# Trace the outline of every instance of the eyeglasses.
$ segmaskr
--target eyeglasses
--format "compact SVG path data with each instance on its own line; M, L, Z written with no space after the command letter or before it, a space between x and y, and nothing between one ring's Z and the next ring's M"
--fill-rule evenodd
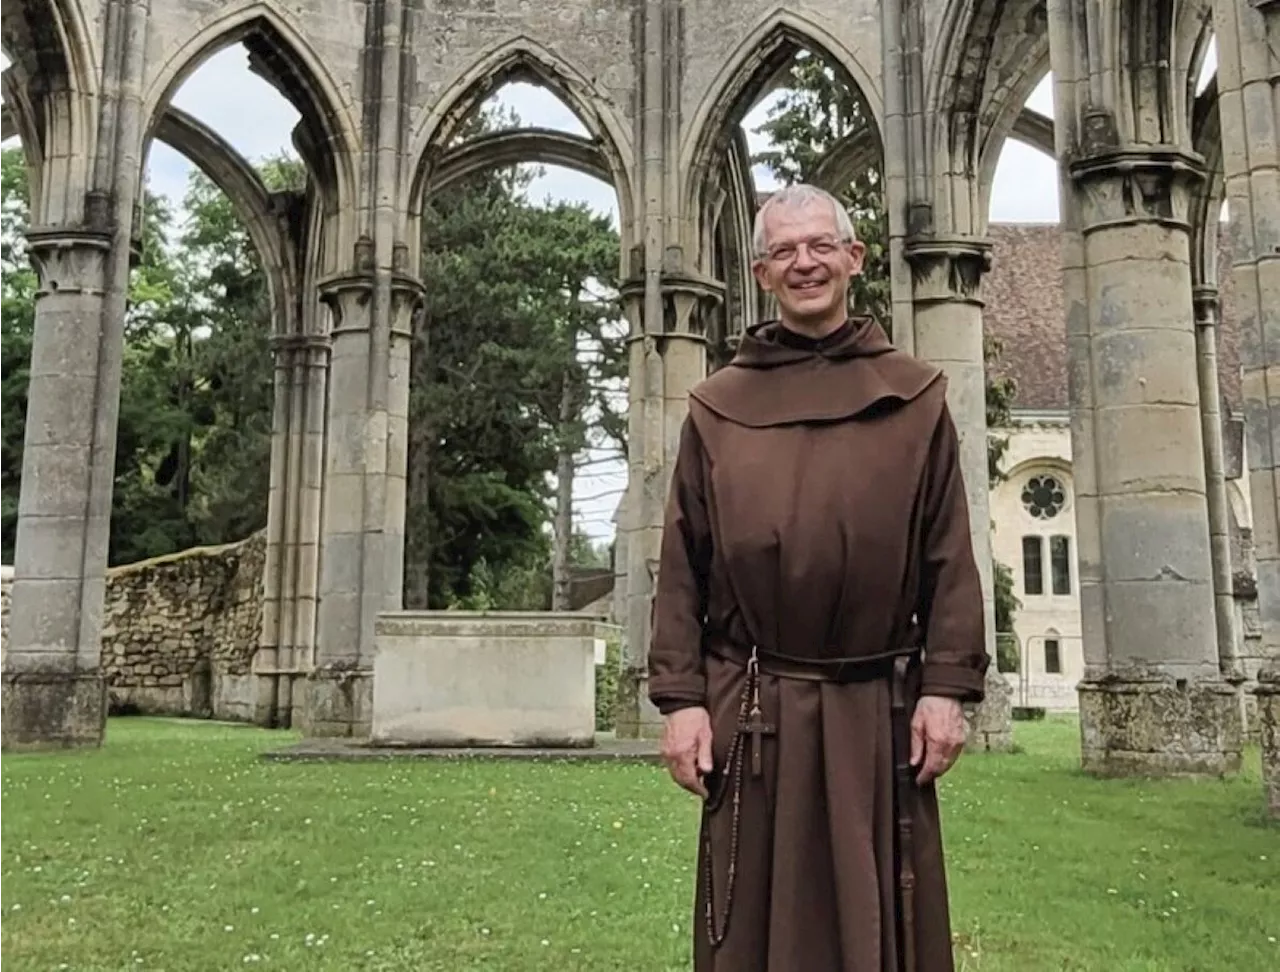
M793 262L798 256L801 247L805 248L811 257L822 260L832 257L851 241L847 240L838 240L829 236L822 236L803 241L782 243L777 244L766 251L765 256L771 263L786 264Z

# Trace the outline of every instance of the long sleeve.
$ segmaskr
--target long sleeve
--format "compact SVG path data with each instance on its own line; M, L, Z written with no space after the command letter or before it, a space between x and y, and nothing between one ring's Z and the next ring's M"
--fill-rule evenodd
M974 557L967 497L960 464L958 436L949 410L944 407L931 444L926 483L921 556L922 560L920 598L916 614L925 634L925 659L923 671L922 694L954 697L963 701L978 702L984 698L984 676L991 660L985 645L984 608L980 577Z
M655 592L652 603L652 634L648 657L648 695L663 714L686 706L706 704L706 680L702 654L702 635L706 607L712 540L704 489L704 457L700 438L691 418L685 417L665 513Z

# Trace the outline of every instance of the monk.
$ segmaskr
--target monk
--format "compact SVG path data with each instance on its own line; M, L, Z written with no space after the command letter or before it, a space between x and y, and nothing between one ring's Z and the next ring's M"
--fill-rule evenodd
M861 271L865 250L837 199L800 184L778 191L758 210L754 238L756 280L777 299L782 319L751 329L731 363L692 389L667 506L654 603L647 692L666 720L662 754L675 782L703 798L694 929L695 972L953 972L949 911L935 783L956 761L967 736L962 703L981 701L987 666L982 595L946 382L939 370L894 348L876 320L847 314L849 281Z

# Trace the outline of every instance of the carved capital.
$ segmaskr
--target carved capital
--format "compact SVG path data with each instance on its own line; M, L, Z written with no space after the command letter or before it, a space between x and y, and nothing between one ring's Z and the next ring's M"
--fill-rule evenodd
M631 338L648 337L662 339L685 339L705 342L708 313L724 301L725 287L720 281L681 272L666 271L660 277L661 320L653 321L645 318L645 278L633 277L621 284L620 295L624 311L631 324Z
M992 243L988 240L975 237L949 237L930 236L906 239L905 256L912 270L915 302L955 302L981 305L980 287L983 275L992 267Z
M1191 199L1205 175L1203 160L1199 157L1170 147L1151 146L1140 149L1124 149L1102 152L1070 162L1069 172L1076 187L1083 231L1087 233L1105 228L1151 222L1189 230Z
M426 289L424 284L419 280L406 274L398 273L393 276L391 286L391 330L393 338L411 339L415 329L416 316L424 310L426 301Z
M1200 285L1193 288L1193 298L1194 318L1196 326L1209 328L1216 327L1219 322L1219 292L1217 286L1207 285Z
M367 331L371 328L372 299L374 290L374 278L370 275L356 273L328 278L319 285L319 299L329 308L333 316L333 323L330 332L335 337L344 333Z
M105 290L108 260L111 252L112 238L109 233L71 228L38 228L27 231L26 238L29 258L39 277L38 288L35 295L37 299L53 294L83 294L102 295Z
M332 342L330 334L316 333L295 334L273 335L269 342L272 351L278 355L287 352L301 352L312 353L317 352L326 354L331 350Z

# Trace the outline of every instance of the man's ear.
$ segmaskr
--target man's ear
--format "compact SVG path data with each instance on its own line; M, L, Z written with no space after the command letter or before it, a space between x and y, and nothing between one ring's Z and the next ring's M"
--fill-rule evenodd
M763 261L759 260L755 260L752 264L752 272L759 286L767 292L771 292L772 288L769 284L767 271Z
M863 270L867 246L861 241L852 241L849 245L849 253L851 260L851 273L855 275L860 273Z

